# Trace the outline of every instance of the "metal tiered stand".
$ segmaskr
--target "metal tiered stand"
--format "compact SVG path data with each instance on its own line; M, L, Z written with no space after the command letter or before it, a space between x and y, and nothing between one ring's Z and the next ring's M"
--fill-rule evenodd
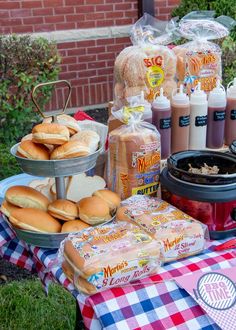
M11 148L11 153L16 159L24 172L35 176L44 177L55 177L57 199L61 199L66 198L65 183L64 177L88 171L95 167L97 158L102 149L101 147L94 153L87 156L73 158L61 160L34 160L21 157L17 154L18 143ZM28 230L23 230L13 227L14 230L19 238L30 244L45 248L58 248L61 242L69 233L59 233L51 234L27 231ZM64 83L68 88L68 93L65 104L62 110L53 112L53 122L57 122L57 115L65 113L71 94L71 86L69 82L65 80L58 80L58 81L43 83L36 86L32 92L32 99L37 109L44 119L45 118L49 117L41 110L35 98L36 90L43 86L54 85Z

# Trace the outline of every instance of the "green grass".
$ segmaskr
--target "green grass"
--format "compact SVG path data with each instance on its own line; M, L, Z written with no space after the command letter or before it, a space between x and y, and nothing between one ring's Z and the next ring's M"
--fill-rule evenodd
M4 330L67 330L74 329L75 321L75 300L70 293L58 285L54 284L50 286L49 293L47 297L44 292L40 281L36 279L34 280L14 281L0 286L0 329Z

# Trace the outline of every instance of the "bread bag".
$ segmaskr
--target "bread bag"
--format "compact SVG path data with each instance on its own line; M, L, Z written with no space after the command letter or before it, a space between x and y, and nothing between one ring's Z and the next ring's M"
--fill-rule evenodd
M122 207L117 212L117 221L128 221L138 225L155 239L162 241L162 251L163 261L167 262L192 255L199 253L204 250L206 241L209 236L207 226L189 216L168 203L158 198L151 198L147 196L133 196L122 202Z
M130 98L130 107L124 107L117 111L113 111L114 116L125 124L114 130L109 133L108 143L107 181L108 189L117 193L123 200L134 194L147 194L155 195L158 188L160 169L160 135L154 126L146 122L142 121L142 117L146 104L150 105L148 102L142 103L139 96Z
M214 19L215 11L198 11L189 13L180 20L178 29L181 36L190 41L188 42L173 48L173 50L177 57L177 69L176 74L179 84L184 84L188 93L191 93L200 81L203 90L208 93L216 86L216 81L222 77L221 50L218 45L210 41L222 38L228 35L229 29L225 25L230 25L233 21L231 18L224 16Z
M131 40L133 45L122 50L115 60L114 69L114 106L119 108L126 103L126 98L138 95L143 91L146 99L150 102L152 102L155 95L164 84L167 85L169 81L176 88L175 78L176 68L176 57L173 51L166 46L169 43L174 40L173 37L173 30L175 27L174 22L160 21L146 13L132 26L131 33ZM164 91L168 90L169 89L164 88ZM171 96L170 92L167 96Z
M115 224L110 224L99 227L85 229L82 233L70 234L61 245L59 253L59 257L62 262L62 266L65 273L79 291L89 294L95 293L111 287L126 285L130 282L139 279L157 271L160 265L160 244L149 235L136 225L128 223L117 223Z

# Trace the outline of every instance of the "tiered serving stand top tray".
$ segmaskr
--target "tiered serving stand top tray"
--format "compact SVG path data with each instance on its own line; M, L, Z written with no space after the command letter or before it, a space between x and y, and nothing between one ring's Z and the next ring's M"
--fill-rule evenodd
M65 182L64 177L73 175L79 173L86 172L95 167L98 156L102 150L101 145L96 152L87 156L71 158L72 159L52 160L33 160L21 157L17 155L17 150L19 143L11 148L10 152L14 156L24 172L35 176L44 177L55 177L56 187L56 193L57 199L62 199L66 197L65 188ZM68 236L68 233L59 233L51 234L27 231L12 227L7 218L5 217L9 224L16 233L19 238L30 244L45 248L58 248L63 239ZM68 104L71 94L71 86L69 82L65 80L58 80L58 81L43 83L36 86L32 92L32 99L37 109L44 119L48 117L40 108L36 100L35 95L37 89L47 85L65 84L68 88L68 93L65 104L62 111L55 111L53 114L53 122L57 122L57 115L64 113Z

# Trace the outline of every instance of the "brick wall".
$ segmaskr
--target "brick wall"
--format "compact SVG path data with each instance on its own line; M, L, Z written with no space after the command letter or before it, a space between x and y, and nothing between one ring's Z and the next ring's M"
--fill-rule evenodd
M108 27L119 27L133 24L138 18L138 0L20 0L0 0L0 34L19 33L40 33L58 31L89 29ZM72 95L70 105L71 107L86 106L105 103L112 99L113 71L114 60L116 55L125 47L130 44L129 38L125 36L102 39L101 34L97 39L68 42L66 40L58 42L58 48L62 58L61 70L60 78L70 80L72 87ZM161 19L169 19L171 10L179 3L179 0L155 0L155 15ZM58 100L54 100L53 107L58 107ZM62 91L58 91L58 99L62 98L60 97Z

